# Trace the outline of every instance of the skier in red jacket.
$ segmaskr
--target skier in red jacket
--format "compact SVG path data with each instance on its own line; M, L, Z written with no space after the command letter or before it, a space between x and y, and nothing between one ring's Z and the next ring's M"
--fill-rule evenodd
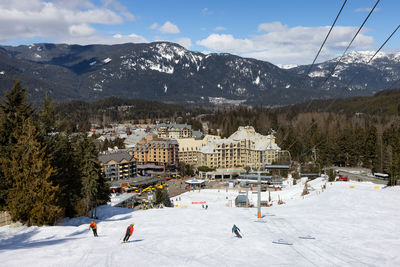
M130 237L133 233L134 229L134 223L133 223L129 225L126 230L126 234L123 240L123 242L128 242L128 241Z

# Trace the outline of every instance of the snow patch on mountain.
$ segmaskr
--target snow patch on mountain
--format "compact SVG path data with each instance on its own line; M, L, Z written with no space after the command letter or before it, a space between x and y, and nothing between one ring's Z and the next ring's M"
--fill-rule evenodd
M256 80L253 81L253 84L259 85L260 81L260 77L258 75L256 79Z
M281 64L277 64L278 67L282 69L289 69L297 67L299 65L293 64L285 64L287 65Z
M174 68L171 66L164 66L160 64L149 64L148 68L152 70L153 70L169 74L173 74L174 72Z
M314 71L309 73L308 76L311 77L324 77L330 72L326 70L322 70L324 71Z

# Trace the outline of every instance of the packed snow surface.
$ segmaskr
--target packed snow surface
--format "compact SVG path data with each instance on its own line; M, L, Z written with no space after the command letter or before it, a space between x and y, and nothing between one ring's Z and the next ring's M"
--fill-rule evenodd
M0 261L2 266L271 266L400 266L400 231L399 222L400 188L384 188L370 183L336 182L327 184L327 189L322 192L321 187L325 182L322 178L311 182L310 194L303 199L300 194L303 188L302 184L287 187L280 191L272 192L273 206L262 208L263 217L257 220L255 208L239 208L227 205L238 195L237 189L222 190L208 189L181 194L181 201L174 199L178 207L170 208L134 211L127 209L104 206L99 209L98 231L99 237L95 238L89 230L90 218L77 218L64 221L61 225L53 227L0 227ZM126 228L131 222L135 222L135 231L129 243L120 244ZM242 239L237 238L230 232L234 223L239 227L243 235ZM200 204L191 204L204 201L208 204L208 209L203 209ZM278 196L286 203L282 205L275 204ZM263 199L268 195L263 193Z

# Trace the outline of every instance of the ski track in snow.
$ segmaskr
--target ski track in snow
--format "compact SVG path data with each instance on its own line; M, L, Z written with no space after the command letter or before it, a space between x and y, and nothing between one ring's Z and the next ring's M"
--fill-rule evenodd
M175 201L179 208L134 211L104 206L98 209L102 219L97 221L99 238L95 238L88 227L91 220L87 218L78 218L67 220L61 225L53 227L24 227L12 228L8 226L0 227L0 260L3 266L182 266L352 266L400 266L400 257L396 254L400 248L398 223L400 219L397 208L400 204L400 187L385 189L374 189L374 184L337 182L327 186L326 192L318 194L319 190L312 190L303 200L300 195L304 185L298 185L276 192L271 192L271 196L274 201L279 197L287 203L262 209L262 219L256 219L257 208L238 208L225 206L228 200L234 200L238 192L234 190L206 190L190 192L181 195L182 201ZM127 225L135 221L135 230L128 243L121 244ZM242 239L235 237L231 230L233 223L239 227L243 235ZM191 205L192 201L207 201L209 210L202 209L200 205ZM308 183L318 189L324 183L318 179ZM282 238L293 245L271 243ZM311 240L297 238L306 235L310 235L316 238ZM348 185L354 185L355 189L350 189Z

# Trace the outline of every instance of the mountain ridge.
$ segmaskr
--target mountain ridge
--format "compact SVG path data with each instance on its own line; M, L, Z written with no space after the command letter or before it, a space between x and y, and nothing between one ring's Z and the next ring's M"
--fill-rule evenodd
M325 77L311 74L317 71L323 73L327 72L334 62L327 61L315 65L309 78L303 74L309 65L303 65L288 69L281 68L269 62L223 53L205 54L188 50L177 44L169 42L138 43L130 43L114 45L98 45L38 44L27 46L0 46L0 80L5 88L0 89L4 91L12 85L13 80L20 79L28 91L29 97L35 102L43 98L47 90L57 103L72 100L96 100L112 96L173 102L209 104L211 98L219 98L223 101L234 100L247 104L282 105L298 103L313 98L347 97L357 95L370 95L384 88L394 79L400 76L400 62L381 57L376 66L362 63L346 63L345 68L340 64L340 71L338 75L331 78L323 88L319 87ZM354 88L346 91L345 84L357 71L361 79L367 77L367 87L359 81L355 81ZM386 78L379 74L385 68Z

